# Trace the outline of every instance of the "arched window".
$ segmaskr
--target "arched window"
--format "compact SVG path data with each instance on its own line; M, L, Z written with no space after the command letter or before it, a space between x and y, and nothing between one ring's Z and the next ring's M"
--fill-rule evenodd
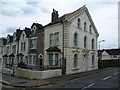
M92 33L92 27L93 26L89 25L89 32Z
M84 48L88 47L87 46L87 37L85 35L84 40Z
M93 54L92 56L92 65L96 64L95 63L95 58Z
M92 49L94 49L94 40L93 38L91 42L92 44Z
M74 46L77 46L78 44L78 34L76 32L74 35Z
M76 53L74 56L74 67L77 67L77 60L78 62L77 58L78 60L78 55Z
M80 25L81 21L79 17L77 21L78 27L79 29L80 27Z
M86 32L86 22L84 22L84 29Z

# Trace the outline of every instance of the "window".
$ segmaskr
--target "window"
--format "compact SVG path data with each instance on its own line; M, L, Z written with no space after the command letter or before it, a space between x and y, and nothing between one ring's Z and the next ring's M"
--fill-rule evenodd
M17 53L16 52L16 45L13 45L12 50L13 50L13 54Z
M3 57L3 64L7 64L7 57Z
M80 27L80 25L81 21L79 17L77 21L78 27L79 29Z
M92 55L92 65L94 65L95 61L94 55Z
M87 46L87 37L85 35L84 40L84 48L88 47Z
M77 67L77 63L78 55L76 53L74 56L74 67Z
M2 58L0 58L0 64L2 64Z
M24 40L25 36L23 33L23 38Z
M86 22L84 22L84 29L86 32Z
M25 42L22 42L21 45L21 51L25 51L26 47Z
M50 45L52 46L59 45L59 33L54 33L56 34L50 34Z
M74 46L77 46L78 42L78 34L76 32L74 35Z
M8 46L6 52L7 50L7 54L9 54L9 48Z
M37 57L36 55L29 55L29 59L28 64L31 65L36 65L36 61Z
M55 66L58 66L58 54L55 54Z
M59 45L59 33L55 33L55 45Z
M91 42L92 44L92 49L94 49L94 40L93 38Z
M89 32L92 33L92 27L93 26L89 25Z
M37 39L35 38L36 39L31 39L31 48L36 49L37 47Z
M36 28L35 24L32 28L33 33L36 33L37 26Z
M49 66L58 66L58 64L59 54L52 54L52 53L48 55L49 62Z
M49 54L49 66L53 66L53 54Z

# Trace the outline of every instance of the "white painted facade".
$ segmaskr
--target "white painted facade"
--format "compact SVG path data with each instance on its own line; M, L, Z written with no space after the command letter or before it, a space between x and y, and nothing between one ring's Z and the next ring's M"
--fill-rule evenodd
M23 29L21 36L20 35L19 45L19 49L18 54L21 53L24 55L22 59L21 60L21 55L19 58L19 59L18 63L19 62L22 60L24 63L27 63L28 58L28 54L29 44L28 46L29 42L29 38L25 36L27 35L26 34L24 30ZM25 43L25 51L24 49L22 50L21 48L21 46L22 48L21 43ZM24 46L24 45L23 44L23 46Z
M46 48L47 50L50 46L50 35L51 33L55 33L59 32L59 45L56 46L63 52L63 26L64 28L64 56L66 60L66 74L70 74L75 73L87 71L91 70L98 69L98 65L97 50L97 43L98 33L88 12L86 7L85 6L80 9L79 9L72 13L65 15L65 18L64 25L61 23L54 24L49 26L45 27L45 43L44 61L44 65L49 65L48 56L48 54L51 52L46 52ZM74 34L76 33L78 34L78 38L77 42L78 42L77 46L74 45ZM77 54L77 65L78 66L74 67L74 55ZM84 48L84 36L88 37L87 38L87 46L88 47ZM78 28L77 23L78 17L81 21L80 24L80 28ZM94 40L94 49L92 49L92 47L91 42L93 38ZM89 25L93 26L92 27L92 31L90 34L89 29ZM94 63L92 66L92 55L94 55ZM84 22L86 22L86 31L84 31ZM59 59L63 58L62 57L62 55L60 52L59 54Z

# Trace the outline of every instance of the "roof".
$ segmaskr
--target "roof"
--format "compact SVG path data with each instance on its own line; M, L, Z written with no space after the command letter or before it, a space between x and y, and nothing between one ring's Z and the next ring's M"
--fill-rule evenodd
M29 37L31 33L31 29L26 27L25 28L24 30L26 34L26 37Z
M120 55L120 49L107 49L109 50L104 50L110 55Z
M55 21L54 22L50 22L50 23L44 26L45 27L55 24L59 23L65 20L65 15L62 16Z
M7 41L7 39L3 38L3 45L6 45Z
M23 53L19 53L19 54L16 55L18 56L24 56L24 54Z
M59 18L55 21L54 22L50 22L50 23L44 26L45 27L59 23L63 22L64 21L73 19L76 15L80 14L80 12L86 11L88 18L89 18L92 25L95 30L95 31L97 35L98 36L99 36L98 32L91 17L89 12L86 6L85 5L76 10L70 13L64 15Z
M32 28L35 24L39 29L43 29L43 26L41 24L37 23L33 23L31 27Z
M50 47L45 51L50 52L61 52L61 51L57 46L53 46L51 47Z
M8 57L8 55L6 54L4 55L2 56L4 57Z
M14 54L10 54L9 57L15 57L15 55Z
M22 30L18 29L16 31L16 36L18 41L20 38L20 36L22 32Z
M37 53L36 49L30 49L28 53L29 54L36 54Z

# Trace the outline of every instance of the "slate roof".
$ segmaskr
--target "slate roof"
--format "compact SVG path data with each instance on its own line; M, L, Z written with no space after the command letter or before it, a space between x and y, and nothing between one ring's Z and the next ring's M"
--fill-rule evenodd
M9 57L15 57L15 55L14 54L10 54Z
M50 47L45 51L50 52L61 52L61 50L56 46L52 46Z
M120 49L104 49L102 50L98 50L98 54L101 55L102 52L105 51L110 55L120 55Z
M26 37L29 37L31 34L31 29L26 27L25 28L24 30L26 34Z
M24 56L24 54L23 53L19 53L19 54L16 55L18 56Z
M22 32L22 30L18 29L16 31L16 36L18 41L20 38L20 36Z
M107 49L109 50L104 50L110 55L120 55L120 49Z
M3 45L6 45L7 41L7 39L3 38Z
M59 23L65 20L65 15L62 16L55 21L54 22L50 22L50 23L44 26L45 27L55 24Z
M4 55L2 56L4 57L8 57L8 55L6 54Z
M37 54L37 53L36 49L30 49L28 53L29 54Z
M33 23L31 27L31 28L35 25L39 28L37 29L42 29L43 27L41 24L37 23Z

